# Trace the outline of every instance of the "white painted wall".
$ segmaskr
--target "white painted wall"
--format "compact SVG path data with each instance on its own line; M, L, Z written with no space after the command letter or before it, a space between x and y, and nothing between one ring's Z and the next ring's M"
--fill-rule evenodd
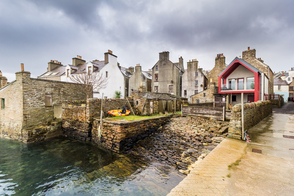
M253 72L252 72L243 66L241 65L238 67L227 77L226 82L226 87L229 88L229 80L232 79L236 79L235 83L236 89L237 91L237 79L240 78L244 78L244 90L248 89L247 88L247 78L250 77L255 77Z
M108 83L106 88L105 89L101 89L99 94L98 95L100 98L102 93L108 98L114 98L115 94L115 91L120 91L121 93L121 98L124 98L125 94L124 87L125 89L124 82L124 77L117 64L117 58L114 56L110 54L108 54L109 63L104 66L100 71L103 75L104 76L106 76L106 71L108 74Z

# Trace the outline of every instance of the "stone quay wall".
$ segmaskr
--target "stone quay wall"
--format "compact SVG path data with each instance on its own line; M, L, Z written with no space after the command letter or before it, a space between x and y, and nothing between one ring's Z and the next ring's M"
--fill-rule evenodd
M91 131L93 124L94 119L99 119L101 111L101 102L103 101L103 110L104 116L108 116L107 111L121 108L129 103L124 99L105 99L89 98L86 102L82 101L67 101L63 102L62 107L62 125L63 131L65 136L73 138L82 141L92 141L92 136Z
M252 127L257 124L266 117L270 114L272 113L272 105L271 101L257 101L259 102L245 103L244 106L244 130L246 130ZM242 131L241 104L236 104L232 109L231 114L231 118L228 131L229 137L236 139L242 139Z
M103 120L103 127L100 133L101 136L99 136L99 132L100 120L98 119L94 119L91 133L93 142L105 148L115 152L127 151L138 141L148 136L152 133L156 131L169 121L172 115L167 116L158 117L141 120L126 122L111 121Z

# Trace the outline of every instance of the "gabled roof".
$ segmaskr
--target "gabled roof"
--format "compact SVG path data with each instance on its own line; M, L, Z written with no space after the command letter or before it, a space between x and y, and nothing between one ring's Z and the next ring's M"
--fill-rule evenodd
M48 71L44 73L40 76L37 78L44 78L53 77L57 77L61 76L65 74L65 70L66 66L61 66L59 67L58 67L55 69L51 71Z
M238 63L239 65L243 65L246 66L248 69L253 70L251 71L258 73L256 72L263 73L256 68L242 59L241 59L237 57L235 57L235 58L218 76L220 76L224 74L230 70L235 69L238 67Z
M147 72L149 71L142 71L142 73L146 78L151 80L152 79L152 75L149 73Z
M280 78L274 78L274 83L272 84L277 85L288 85L288 83L284 80L283 80Z
M121 66L119 68L123 75L124 76L130 78L132 74L127 70L129 69Z

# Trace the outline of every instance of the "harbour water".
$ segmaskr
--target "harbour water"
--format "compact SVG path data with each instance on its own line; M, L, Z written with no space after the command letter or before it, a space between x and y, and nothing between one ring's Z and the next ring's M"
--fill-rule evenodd
M24 144L20 142L4 139L0 139L0 195L20 195L24 196L29 195L96 195L165 195L182 180L185 176L179 173L175 168L159 162L148 162L138 157L115 154L101 149L96 146L66 138L56 138L51 140L35 144Z

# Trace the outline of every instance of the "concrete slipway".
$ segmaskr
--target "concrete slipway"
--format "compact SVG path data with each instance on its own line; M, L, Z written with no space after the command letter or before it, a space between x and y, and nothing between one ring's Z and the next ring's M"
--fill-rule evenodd
M252 195L281 195L294 196L294 103L289 103L284 105L282 109L274 109L273 114L266 118L248 131L251 140L249 143L242 141L231 139L226 139L221 142L204 160L200 161L187 177L182 181L168 194L169 196L180 195L243 195L247 196Z

